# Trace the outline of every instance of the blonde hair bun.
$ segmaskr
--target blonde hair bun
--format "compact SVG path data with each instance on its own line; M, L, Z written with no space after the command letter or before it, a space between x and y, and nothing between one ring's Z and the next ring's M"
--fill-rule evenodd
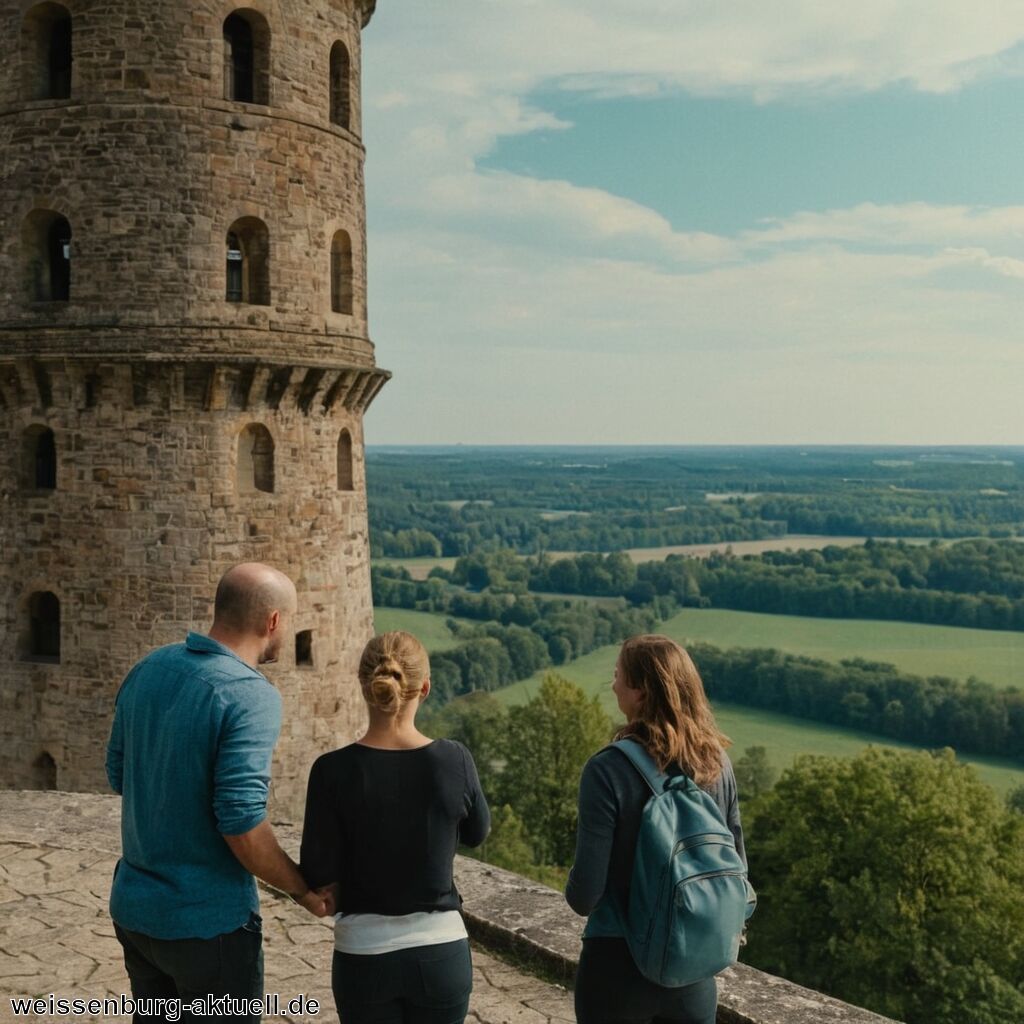
M404 631L392 631L375 637L365 646L359 666L359 678L365 699L371 707L388 714L396 713L406 704L418 697L429 674L429 662L426 650L416 637Z

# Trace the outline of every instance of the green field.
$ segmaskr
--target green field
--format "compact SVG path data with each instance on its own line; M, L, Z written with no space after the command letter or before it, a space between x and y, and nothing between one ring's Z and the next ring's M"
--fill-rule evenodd
M457 642L446 624L447 615L394 608L376 608L374 614L374 628L377 633L398 630L407 631L417 636L431 654L456 647Z
M439 567L449 571L453 570L457 559L453 557L425 557L403 558L385 558L373 558L373 565L377 566L406 568L414 580L426 580L431 569Z
M661 625L660 630L684 644L699 640L720 647L768 647L834 662L856 657L893 664L902 671L923 676L943 675L964 680L971 676L1000 687L1024 687L1024 633L937 626L901 622L788 616L716 609L686 609ZM429 651L442 651L455 645L442 615L396 609L376 610L377 631L402 628L421 636ZM595 603L617 604L619 598L590 598Z
M696 639L722 646L769 646L831 660L855 656L894 662L907 671L923 674L938 673L986 676L978 665L1024 666L1024 638L1019 634L887 622L817 619L717 610L686 610L662 625L662 631L684 642ZM733 741L735 753L755 744L765 746L773 763L782 769L802 752L851 757L868 744L910 748L893 740L736 705L716 706L719 723ZM383 608L375 611L376 630L404 629L417 635L432 653L449 649L456 644L441 614ZM598 649L556 670L591 693L597 693L609 714L618 715L610 685L617 645ZM1024 782L1024 768L998 759L964 758L977 767L982 777L1001 794ZM524 702L538 689L540 674L495 692L506 705ZM952 670L953 664L964 666L961 674ZM939 661L945 668L932 668Z
M696 640L722 647L767 647L835 662L855 657L894 664L902 671L923 676L943 675L964 680L971 676L1000 687L1021 687L1024 683L1024 633L1019 632L960 628L887 621L815 618L712 609L686 609L662 625L659 629L684 644Z
M798 718L731 704L716 705L716 715L720 726L733 741L735 755L752 745L766 746L770 761L779 769L787 767L798 754L819 754L833 756L852 756L869 744L908 749L913 746L875 735L802 720ZM579 685L590 694L597 694L606 710L616 718L620 717L611 687L612 672L618 647L614 645L599 649L555 670ZM1002 795L1024 782L1024 767L1000 759L967 757L962 760L974 765L983 779ZM540 679L539 675L496 691L495 696L507 705L523 703L536 692Z

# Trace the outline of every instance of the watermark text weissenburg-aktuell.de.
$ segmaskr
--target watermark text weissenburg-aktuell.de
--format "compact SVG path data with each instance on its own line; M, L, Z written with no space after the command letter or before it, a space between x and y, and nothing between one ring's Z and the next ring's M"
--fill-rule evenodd
M95 998L75 996L59 996L52 993L44 997L10 997L14 1018L45 1017L49 1019L65 1017L70 1019L137 1015L173 1021L181 1020L183 1012L202 1017L248 1017L261 1015L266 1017L315 1016L320 1012L320 1001L301 994L290 998L282 997L276 993L267 993L261 1000L209 995L183 1000L179 998L155 997L134 998L125 994Z

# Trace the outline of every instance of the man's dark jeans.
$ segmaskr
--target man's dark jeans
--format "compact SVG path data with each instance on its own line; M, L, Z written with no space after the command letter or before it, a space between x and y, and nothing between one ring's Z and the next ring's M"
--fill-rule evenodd
M247 924L235 931L208 939L162 940L124 929L115 923L115 932L124 950L124 958L134 999L180 999L184 1005L197 998L228 996L237 999L255 1000L263 997L263 961L261 919L254 913ZM144 1015L136 1013L133 1018L134 1024L156 1024L170 1019L165 1015ZM225 1017L196 1015L183 1011L180 1021L223 1021ZM259 1014L233 1019L259 1022Z

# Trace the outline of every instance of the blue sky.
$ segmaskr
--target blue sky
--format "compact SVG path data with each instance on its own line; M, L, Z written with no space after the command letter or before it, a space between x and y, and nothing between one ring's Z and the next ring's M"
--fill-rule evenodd
M700 97L681 92L663 97L605 99L549 88L528 98L572 127L502 137L477 166L539 178L560 179L618 194L660 211L676 229L734 233L767 218L787 217L802 210L850 207L866 202L893 204L921 201L935 204L1012 205L1024 196L1024 78L975 83L954 93L927 94L901 84L868 93L827 98L795 97L761 105L749 97Z
M449 0L436 6L383 0L364 37L363 67L370 262L370 325L380 363L396 373L366 418L368 443L1019 443L1024 433L1024 59L1024 5L996 0L966 6L959 0L863 0L855 11L787 0L768 5L747 0Z

